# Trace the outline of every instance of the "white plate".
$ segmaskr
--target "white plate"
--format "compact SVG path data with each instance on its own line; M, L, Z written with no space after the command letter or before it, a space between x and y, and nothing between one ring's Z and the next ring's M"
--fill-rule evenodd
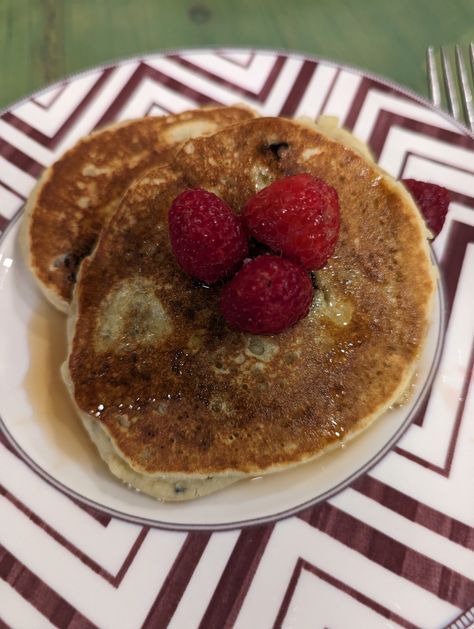
M349 484L378 461L402 435L414 417L434 375L441 348L444 310L441 292L437 292L433 321L426 346L420 361L410 400L402 407L389 411L359 437L313 462L279 473L240 482L224 490L198 500L181 503L161 503L118 482L108 471L86 434L70 403L59 373L60 367L66 356L65 335L65 318L44 301L24 264L18 244L19 218L0 242L0 329L9 332L0 336L0 363L3 369L0 391L0 416L4 431L32 467L53 485L87 504L131 521L169 528L234 528L253 523L262 523L291 514L327 498Z

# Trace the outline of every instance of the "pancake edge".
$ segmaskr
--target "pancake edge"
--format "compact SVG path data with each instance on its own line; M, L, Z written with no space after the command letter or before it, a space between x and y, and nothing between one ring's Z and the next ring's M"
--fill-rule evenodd
M51 163L42 173L25 203L19 231L19 239L20 249L30 272L44 297L58 310L66 314L70 312L71 302L61 297L55 289L54 284L48 285L36 274L31 245L31 225L36 204L44 187L52 176L54 167L67 153L83 143L87 143L103 133L117 130L136 123L140 120L153 118L166 120L170 116L177 116L196 111L204 111L221 110L227 106L221 105L214 105L210 104L182 111L175 114L152 116L144 116L120 121L102 126L81 137L68 148L63 151L60 156ZM226 107L233 109L239 109L244 110L258 117L259 113L244 103L237 103ZM174 144L177 151L187 140ZM145 175L145 170L140 176Z
M398 387L390 398L376 410L359 421L349 435L342 439L331 443L315 454L303 457L298 461L289 464L275 465L264 469L256 468L245 472L231 469L219 472L190 474L174 474L163 472L152 474L132 465L127 460L106 428L78 407L75 400L74 389L70 376L68 365L77 318L77 300L74 292L67 324L68 356L61 369L62 376L77 413L90 437L95 444L101 457L109 467L111 473L126 484L155 498L160 501L184 501L207 495L220 490L240 480L286 471L298 466L315 461L320 457L345 445L360 435L402 398L414 377L432 319L433 304L437 288L437 270L433 263L427 239L431 236L421 213L407 189L376 163L368 150L361 150L362 142L356 138L353 144L351 140L352 134L344 129L344 141L340 134L331 134L331 124L320 127L310 119L300 118L291 121L323 135L331 141L359 154L377 171L389 188L402 197L405 203L411 207L418 224L429 267L432 290L425 309L425 332L417 358L407 367ZM84 267L81 265L75 286L79 285L81 272ZM176 484L186 489L176 493ZM334 129L342 129L334 124ZM94 256L94 250L89 257Z

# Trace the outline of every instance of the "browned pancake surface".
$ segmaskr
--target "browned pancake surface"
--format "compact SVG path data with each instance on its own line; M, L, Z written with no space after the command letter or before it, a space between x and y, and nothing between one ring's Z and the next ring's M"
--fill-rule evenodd
M433 291L433 277L422 223L413 204L396 184L356 153L303 126L280 119L258 119L188 143L167 168L152 170L129 190L121 206L102 235L94 255L83 263L76 297L77 319L69 366L77 406L103 424L126 460L135 468L148 473L216 474L237 471L254 473L312 458L331 444L361 429L402 392L426 334L428 309ZM341 208L341 231L336 253L318 274L314 302L309 316L279 335L264 337L230 331L218 313L219 287L203 288L178 269L168 241L167 212L174 197L185 188L198 186L218 192L237 212L256 189L279 177L306 171L332 184L339 193Z
M31 200L28 212L28 245L30 265L46 293L58 307L66 309L71 297L78 267L82 259L90 253L105 222L115 210L127 188L134 179L152 166L165 164L169 155L182 141L203 133L211 133L224 127L254 117L252 111L237 107L195 109L166 117L149 117L126 122L95 133L79 142L62 156L45 174Z

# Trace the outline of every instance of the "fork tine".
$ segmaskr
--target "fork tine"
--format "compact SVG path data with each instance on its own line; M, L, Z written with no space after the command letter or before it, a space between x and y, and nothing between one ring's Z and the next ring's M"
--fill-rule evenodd
M474 80L474 42L471 42L469 48L469 54L471 70L471 75L473 78L473 82Z
M428 78L430 99L433 104L437 107L441 107L441 97L440 82L437 70L435 52L434 48L430 46L427 50L427 56Z
M447 93L447 98L450 111L452 115L456 120L461 121L460 113L460 109L458 97L456 90L455 83L450 61L447 50L442 46L441 51L442 64Z
M474 130L474 109L472 93L465 64L463 55L460 46L456 45L455 48L456 61L458 74L460 81L460 87L462 95L462 102L467 122L471 130ZM472 47L471 52L472 54Z

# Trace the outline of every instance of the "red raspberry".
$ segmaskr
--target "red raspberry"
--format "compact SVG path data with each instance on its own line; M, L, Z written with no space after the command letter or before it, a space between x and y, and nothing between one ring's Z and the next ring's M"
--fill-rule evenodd
M227 204L213 193L198 188L186 190L176 197L171 206L168 217L170 237L173 252L180 267L188 274L207 284L211 284L234 273L239 267L248 252L248 240L241 218L235 214Z
M318 269L324 266L334 251L340 227L340 211L338 197L336 190L321 180L315 178L308 174L300 174L276 181L256 194L247 202L242 211L242 215L249 230L254 237L274 250L310 269Z
M439 234L444 224L449 206L449 193L445 188L432 183L425 182L412 179L403 179L402 182L408 189L424 217L426 222L434 237Z
M247 262L228 284L223 288L220 305L222 314L231 328L255 334L275 334L291 326L308 314L313 296L313 289L311 281L303 268L289 260L271 255L263 255Z

